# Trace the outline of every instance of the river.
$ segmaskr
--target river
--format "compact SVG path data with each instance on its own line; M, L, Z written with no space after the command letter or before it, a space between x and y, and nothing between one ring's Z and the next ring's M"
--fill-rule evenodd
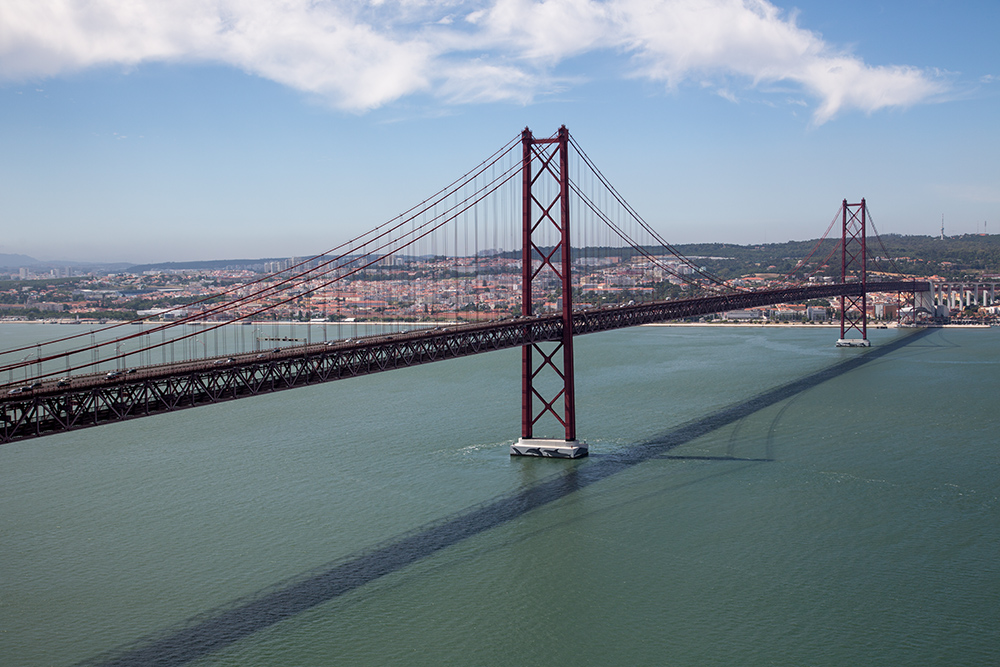
M643 327L580 337L576 342L578 434L591 445L591 457L573 461L509 457L520 421L520 352L497 352L0 446L0 665L389 665L984 665L1000 657L1000 417L1000 329L872 330L872 349L836 349L834 329L802 327ZM62 333L53 325L0 324L1 344Z

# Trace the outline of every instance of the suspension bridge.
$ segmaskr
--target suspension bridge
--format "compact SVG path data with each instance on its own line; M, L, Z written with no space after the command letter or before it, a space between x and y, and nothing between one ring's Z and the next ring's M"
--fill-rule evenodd
M576 458L589 451L576 435L573 340L575 336L732 310L826 298L839 299L840 346L867 346L867 299L874 292L920 295L931 290L930 283L893 279L869 280L868 262L890 262L864 203L843 202L815 248L776 286L752 291L715 275L674 248L628 204L564 127L552 136L537 139L528 128L472 170L405 213L318 255L290 262L272 272L225 287L221 292L129 322L108 323L90 330L0 352L0 444L368 374L510 348L521 348L521 434L511 454ZM840 221L840 242L822 259L816 253ZM304 314L322 324L281 323L279 318ZM245 325L255 328L248 344ZM359 317L380 323L358 325Z

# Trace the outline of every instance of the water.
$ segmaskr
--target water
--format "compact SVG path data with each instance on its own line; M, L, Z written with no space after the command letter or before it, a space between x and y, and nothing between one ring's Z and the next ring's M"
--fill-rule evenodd
M161 323L90 325L58 325L32 322L13 325L0 323L0 350L22 350L0 356L0 365L4 366L29 360L29 365L0 374L0 383L12 385L45 376L76 375L190 360L257 352L278 348L296 347L326 341L395 333L428 326L403 323L320 323L258 322L245 324L203 324L175 325L168 339L166 331L155 332ZM59 353L81 348L85 350L63 358L49 359ZM51 342L44 349L38 342ZM97 344L103 344L99 349L89 349Z
M151 664L155 656L198 665L670 664L675 665L983 665L1000 656L1000 506L1000 448L996 438L1000 331L944 329L908 339L894 331L872 331L875 355L852 367L836 366L863 353L833 348L833 329L799 328L640 328L581 337L577 342L578 431L591 445L591 458L574 461L510 458L507 451L519 425L519 355L511 350L275 394L0 447L0 665ZM27 325L0 325L5 342Z

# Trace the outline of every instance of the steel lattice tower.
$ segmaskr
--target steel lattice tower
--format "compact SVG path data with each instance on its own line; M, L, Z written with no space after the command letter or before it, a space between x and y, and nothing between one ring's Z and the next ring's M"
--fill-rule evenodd
M537 343L529 343L522 346L522 420L520 440L511 447L511 454L575 458L588 453L586 445L576 441L574 374L569 186L568 130L562 125L555 138L535 139L527 127L522 133L522 317L533 317L533 288L544 269L549 269L559 281L561 288L562 339L548 352ZM565 440L533 438L535 424L546 414L553 416L565 429ZM554 396L546 397L536 388L535 379L543 372L554 373L562 386ZM533 240L546 231L555 231L558 240L551 249L543 249ZM556 409L561 398L563 411ZM554 196L545 193L555 192Z
M857 346L866 347L870 344L867 338L867 308L866 233L867 212L865 200L863 197L859 204L849 204L845 198L842 203L842 268L841 279L844 284L850 279L861 284L861 293L857 296L840 296L841 327L838 346ZM852 331L858 332L862 338L847 339L847 335Z

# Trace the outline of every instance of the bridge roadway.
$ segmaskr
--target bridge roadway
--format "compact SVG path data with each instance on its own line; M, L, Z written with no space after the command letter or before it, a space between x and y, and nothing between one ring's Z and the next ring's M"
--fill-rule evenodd
M468 324L282 348L266 352L241 353L223 357L139 367L127 371L73 376L68 380L49 379L33 386L7 387L0 399L0 444L67 431L351 377L547 341L559 341L562 337L562 320L560 314ZM818 298L861 295L861 283L833 283L583 310L574 313L574 336L725 311ZM917 292L930 290L928 282L869 282L867 292Z

